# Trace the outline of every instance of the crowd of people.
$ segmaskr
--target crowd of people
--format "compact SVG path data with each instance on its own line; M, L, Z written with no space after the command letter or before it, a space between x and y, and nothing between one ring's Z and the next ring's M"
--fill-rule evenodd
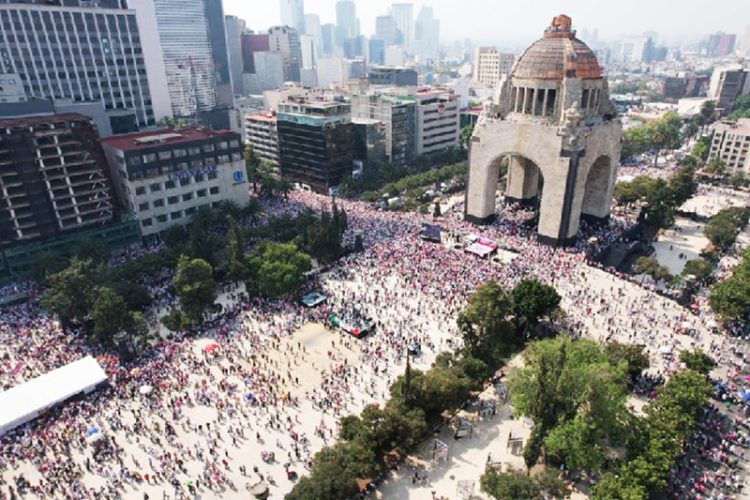
M603 270L587 266L582 247L556 249L538 244L526 223L532 213L515 207L505 207L495 223L483 229L481 235L496 241L513 256L506 263L462 252L462 237L479 230L462 220L460 203L446 211L440 219L445 244L427 243L418 238L420 224L431 217L377 210L365 203L337 200L348 216L347 244L362 236L365 251L347 256L305 286L327 295L327 303L309 309L292 300L269 300L246 296L243 288L225 285L219 298L223 309L198 330L161 338L133 363L123 363L111 352L91 348L73 331L66 331L32 299L3 309L0 321L0 384L6 389L87 355L94 354L109 376L110 388L57 407L43 416L0 437L0 498L52 497L69 498L114 498L124 494L146 498L182 498L196 494L238 496L257 481L266 481L281 494L291 489L289 470L304 472L314 453L337 438L339 417L386 400L391 383L404 371L406 349L413 344L421 345L421 354L412 361L415 368L427 369L438 353L460 347L461 339L455 320L471 293L491 278L510 288L525 277L534 277L559 289L570 335L643 345L651 360L650 380L662 380L679 367L679 351L700 346L738 376L745 376L744 352L735 340L718 335L709 328L709 316L696 316L679 305ZM376 322L375 333L360 340L347 336L333 336L326 345L301 343L295 333L309 323L324 323L332 311L347 310L353 304ZM330 207L330 199L297 189L288 200L267 202L265 218ZM153 328L174 303L168 269L144 282L155 303L151 317ZM686 461L674 475L672 488L710 479L696 477L701 464ZM114 258L113 265L159 247L128 250ZM596 232L600 239L616 238L624 226L616 224ZM674 334L687 319L695 326L687 335ZM101 437L93 441L86 434L93 426ZM704 426L711 427L718 417L707 415ZM737 488L734 474L721 476ZM735 432L730 421L720 434ZM736 417L746 426L745 415Z

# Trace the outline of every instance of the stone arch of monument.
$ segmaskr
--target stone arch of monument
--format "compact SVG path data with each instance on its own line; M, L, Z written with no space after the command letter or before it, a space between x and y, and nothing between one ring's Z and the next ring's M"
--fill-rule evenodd
M474 131L470 145L469 173L465 209L466 220L476 223L485 223L494 219L499 158L510 156L505 199L539 207L538 238L546 244L565 245L575 242L581 217L605 221L609 214L620 147L622 126L609 100L607 82L593 52L577 38L570 17L562 15L555 17L542 38L530 46L515 63L510 75L501 81L496 101L486 103Z

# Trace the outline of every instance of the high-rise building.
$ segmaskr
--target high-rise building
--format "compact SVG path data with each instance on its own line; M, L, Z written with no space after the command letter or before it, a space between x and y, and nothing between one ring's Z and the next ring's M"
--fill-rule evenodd
M338 0L336 4L336 45L342 48L344 39L355 37L359 35L359 23L356 16L356 7L353 0Z
M352 116L361 119L373 119L385 123L385 152L390 162L396 165L404 165L412 161L415 155L416 119L416 104L413 96L403 96L382 94L376 90L366 94L355 94L351 96Z
M510 74L515 58L514 54L500 52L494 47L476 47L474 55L473 81L487 86L493 89L497 87L500 81L502 75Z
M129 9L116 0L51 2L39 0L12 2L6 1L0 3L0 74L19 74L27 98L45 98L80 102L100 100L112 122L112 130L119 131L133 130L129 124L137 126L149 126L165 116L172 116L159 36L153 21L153 4L150 17L142 17L134 5L145 0L129 2Z
M281 176L291 182L297 182L308 185L316 192L328 194L330 188L337 186L344 176L351 172L354 149L354 142L351 118L351 109L349 104L325 101L307 101L303 98L279 104L277 118L280 153Z
M643 61L644 52L647 44L648 38L644 37L630 37L623 39L621 46L621 62L626 64L631 63L639 63Z
M322 58L317 61L317 71L316 75L318 87L327 88L333 85L342 85L346 82L347 76L343 58L330 57L332 58Z
M390 14L395 20L397 28L400 32L403 38L403 42L404 48L408 51L412 51L414 47L414 26L413 5L410 3L396 3L391 6Z
M299 34L296 29L285 26L277 26L269 29L269 34L270 50L281 54L284 66L284 77L286 81L300 82L300 72L302 61L302 57Z
M260 160L265 161L272 165L277 169L279 165L279 142L276 115L270 112L268 113L247 115L245 118L246 140L246 144L250 146Z
M366 48L367 43L365 37L360 35L361 36L352 37L344 39L342 47L344 58L353 59L365 56Z
M255 71L252 73L243 73L243 84L246 90L246 93L255 95L263 93L264 91L278 89L284 84L284 65L281 53L266 51L253 52L253 64Z
M416 155L419 156L458 147L460 112L457 99L454 93L446 89L432 88L419 89L416 96Z
M251 33L246 33L241 36L241 45L243 65L243 73L249 73L256 74L254 55L257 52L266 52L270 51L270 36L266 33L261 34Z
M740 172L745 175L750 175L750 118L738 119L737 122L717 122L711 126L712 136L712 140L709 155L709 161L718 157L724 162L730 174L732 174Z
M159 38L162 49L170 100L174 116L193 116L199 113L233 105L233 95L226 42L225 24L221 0L137 0L140 9L148 9L152 3L155 8L155 15Z
M176 224L185 224L200 207L216 206L220 201L231 200L240 205L246 204L249 198L246 174L239 134L228 130L211 131L204 128L184 128L179 130L165 129L110 137L101 141L123 208L139 219L143 236L156 234Z
M734 50L736 39L736 34L728 34L720 32L709 36L707 47L707 57L724 57L732 54Z
M378 38L374 38L369 40L368 49L368 64L375 65L385 65L385 44L383 40Z
M383 40L386 45L394 45L402 42L399 37L395 19L392 15L377 16L376 19L375 38Z
M229 63L233 89L236 95L244 95L243 82L243 67L244 65L242 51L242 37L246 29L246 22L235 16L225 16L226 25L227 45L227 50L229 58Z
M61 114L0 120L0 193L0 236L10 244L57 238L85 228L104 225L113 221L114 206L110 180L96 129L91 119L79 114Z
M301 69L314 69L316 64L317 57L314 39L311 35L300 35L301 64Z
M434 16L432 7L423 6L420 10L415 23L415 29L414 34L415 52L418 57L422 59L431 59L436 56L439 48L440 40L440 22Z
M305 17L305 34L312 36L313 38L316 49L316 56L319 57L323 55L323 41L322 30L319 16L316 14L307 14Z
M333 55L336 44L336 25L328 23L321 26L321 31L322 41L321 45L323 54L328 56Z
M413 68L385 66L372 66L369 71L368 76L369 83L372 85L393 86L411 86L416 87L418 83L418 72Z
M741 53L747 56L750 55L750 25L746 27L743 38L741 41Z
M730 113L736 99L741 96L750 93L750 72L739 64L733 64L715 68L711 78L708 97L712 99L715 103L717 110L724 116Z
M280 4L281 18L281 24L294 28L300 33L305 33L305 27L304 0L279 0Z

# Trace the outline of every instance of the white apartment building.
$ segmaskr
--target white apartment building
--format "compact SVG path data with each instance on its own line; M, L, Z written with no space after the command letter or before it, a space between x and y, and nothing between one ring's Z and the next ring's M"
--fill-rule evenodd
M510 74L515 58L514 54L500 52L494 47L479 47L475 49L473 75L473 81L487 86L494 89L499 85L502 75Z
M139 220L143 237L162 232L175 224L185 224L200 207L216 206L220 201L231 200L243 206L249 201L249 194L240 134L229 131L211 131L201 128L186 128L182 129L168 129L115 136L103 139L101 142L121 204Z
M276 115L270 112L263 114L250 114L245 117L245 143L251 147L259 158L277 167L279 164L279 142Z
M416 156L438 152L450 148L457 148L459 144L460 118L460 112L457 98L453 92L447 89L433 88L426 88L417 90L416 99Z
M710 127L713 133L709 155L709 161L717 157L723 161L727 168L728 172L733 173L741 172L750 176L750 154L748 154L750 149L750 118L739 119L737 122L719 122Z

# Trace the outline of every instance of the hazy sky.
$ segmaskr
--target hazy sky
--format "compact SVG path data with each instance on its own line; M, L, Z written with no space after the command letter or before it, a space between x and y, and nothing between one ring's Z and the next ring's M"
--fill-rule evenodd
M433 0L429 2L413 1L415 18L421 5L430 5L441 22L441 37L443 42L466 38L478 42L505 45L525 44L539 37L554 15L564 13L572 17L576 29L598 29L600 38L617 38L621 34L637 34L647 31L655 31L670 38L680 35L701 35L718 31L737 33L741 39L750 23L750 0L581 0L562 2L558 0ZM235 15L246 20L250 29L263 30L280 22L279 0L223 0L225 13ZM363 34L370 35L374 30L374 17L387 13L390 2L379 0L355 0ZM305 12L319 14L322 23L335 23L335 0L304 0Z

